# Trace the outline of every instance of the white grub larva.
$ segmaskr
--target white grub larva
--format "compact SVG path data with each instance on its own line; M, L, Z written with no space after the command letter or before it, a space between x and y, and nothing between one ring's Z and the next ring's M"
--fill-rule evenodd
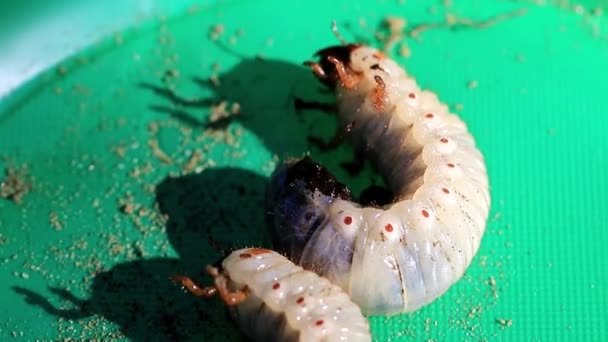
M309 271L304 270L276 252L259 248L248 248L232 252L222 263L222 271L209 265L207 271L214 279L214 286L202 288L185 276L173 276L172 280L182 285L192 293L198 296L209 297L217 294L226 303L232 316L245 334L257 341L371 341L368 322L357 305L337 286Z
M349 136L357 151L362 151L382 175L388 188L388 201L377 196L368 206L352 201L348 188L338 182L326 169L309 158L287 161L275 171L268 188L267 199L268 217L276 247L306 269L311 269L343 288L366 314L394 314L414 311L436 299L461 277L477 251L485 229L490 203L487 174L484 160L465 124L442 103L434 93L420 89L415 80L395 62L376 49L367 46L345 43L340 46L329 47L318 51L319 62L306 62L320 81L335 90L338 115L343 129L341 134Z

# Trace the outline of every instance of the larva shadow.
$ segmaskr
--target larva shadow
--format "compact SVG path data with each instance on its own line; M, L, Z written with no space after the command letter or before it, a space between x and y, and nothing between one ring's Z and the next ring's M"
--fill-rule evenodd
M219 168L204 171L198 174L192 174L173 178L169 177L162 181L156 188L156 199L162 213L168 217L167 226L167 235L170 243L185 263L190 263L201 272L206 263L212 263L224 257L232 250L249 246L264 247L269 245L268 233L265 228L264 199L267 179L247 170L232 168Z
M99 315L119 326L120 336L115 332L101 339L125 337L132 341L145 341L188 340L194 337L212 340L218 336L223 336L230 341L239 341L241 337L230 325L230 321L226 318L224 309L218 301L201 301L180 291L178 286L170 282L169 278L177 270L187 268L179 260L172 258L154 258L123 263L116 265L109 270L96 275L90 293L90 297L85 299L79 298L66 289L54 287L48 287L53 294L53 303L58 297L69 304L70 309L54 306L48 298L26 288L12 288L15 292L23 296L28 303L39 307L48 314L59 318L80 322L84 325L95 320L95 316ZM194 268L189 269L194 275Z
M189 98L167 88L153 83L143 83L139 86L156 94L158 101L150 105L150 109L164 116L168 115L182 123L196 129L222 129L233 123L237 123L257 136L268 150L282 159L293 157L299 157L308 152L314 159L330 169L339 179L347 182L356 195L371 184L383 183L368 166L360 176L354 178L340 165L353 160L353 152L350 144L343 144L334 150L328 151L321 151L309 142L311 137L327 141L331 140L338 128L336 116L331 113L317 109L297 109L296 105L297 99L329 105L335 101L332 91L324 87L314 76L309 68L299 64L280 60L250 58L241 60L237 65L220 75L215 83L199 77L193 77L191 81L200 86L202 92L211 90L212 96L199 98ZM224 101L228 112L232 104L238 104L240 109L239 114L223 116L216 120L213 119L214 109ZM206 115L205 110L212 111L211 115Z
M140 87L154 92L161 101L151 104L149 108L158 113L168 115L184 124L194 128L222 129L232 122L237 122L260 138L266 148L280 157L300 156L312 148L306 139L311 135L330 137L336 129L337 121L333 115L328 115L310 110L296 111L296 98L329 103L333 101L333 96L319 84L308 68L291 62L267 59L250 58L242 60L231 69L219 75L217 82L213 84L207 80L196 76L191 79L204 91L211 91L213 96L201 98L189 98L159 85L150 83L141 83ZM216 120L196 113L205 108L213 113L213 107L225 100L228 108L233 104L237 104L240 108L239 114ZM325 157L329 163L332 158Z
M67 289L52 287L48 288L54 297L69 303L70 310L54 306L51 301L40 294L25 288L13 288L15 292L23 296L27 302L58 318L87 322L98 315L116 324L123 336L133 341L195 340L211 340L242 341L243 337L228 317L223 303L217 299L202 299L180 290L179 286L171 282L169 277L179 273L188 275L201 284L210 284L211 280L204 271L205 266L216 262L232 249L248 246L268 246L264 221L263 200L266 178L248 171L232 168L207 169L203 173L165 179L156 186L156 200L162 213L168 216L166 228L168 239L180 258L164 258L142 259L119 264L95 276L88 298L78 298ZM120 337L112 335L106 338Z
M95 320L95 316L99 315L119 326L120 334L114 332L101 339L125 337L133 341L188 340L194 336L212 340L218 336L225 336L226 340L240 340L238 332L231 333L230 321L225 316L223 306L216 301L203 302L195 299L179 290L178 286L170 282L169 278L177 270L186 268L179 260L172 258L156 258L122 263L114 266L109 270L96 275L90 290L90 297L85 299L78 298L67 289L52 287L48 288L53 294L53 303L58 297L69 304L70 310L54 306L50 300L35 292L25 288L15 287L14 291L23 296L28 303L39 307L48 314L62 319L73 320L84 325Z

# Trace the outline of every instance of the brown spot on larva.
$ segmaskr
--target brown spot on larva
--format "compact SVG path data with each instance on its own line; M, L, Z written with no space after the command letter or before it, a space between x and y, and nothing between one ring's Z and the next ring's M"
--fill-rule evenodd
M388 224L384 227L385 231L389 232L389 233L393 231L393 227L390 223Z
M378 59L386 59L386 55L383 53L379 51L377 51L373 54L373 58L374 57Z
M424 116L429 119L430 119L434 117L434 114L430 113L428 113Z
M383 79L377 75L373 77L376 82L376 87L372 90L371 95L372 104L376 110L380 112L384 110L384 100L386 97L386 89L385 91L386 86Z
M271 253L273 252L267 249L261 248L250 248L246 251L252 255L257 255L269 253Z
M429 212L427 210L423 209L424 210L421 210L422 215L427 218L430 216Z
M248 253L242 253L238 256L242 259L250 258L252 255Z
M320 326L324 324L324 321L322 320L317 320L315 323L316 326Z
M439 140L443 143L448 143L448 139L446 138L442 138Z
M304 302L304 298L303 297L299 297L296 301L297 304L302 304Z
M344 224L349 225L352 223L352 218L351 216L348 216L344 217L344 221L343 219Z
M412 99L415 99L416 98L416 94L414 93L409 93L408 97Z
M442 188L442 190L445 194L449 194L451 192L446 188Z
M280 288L280 283L274 283L272 287L273 290L276 290Z
M454 168L456 166L452 163L447 163L447 166L451 168Z

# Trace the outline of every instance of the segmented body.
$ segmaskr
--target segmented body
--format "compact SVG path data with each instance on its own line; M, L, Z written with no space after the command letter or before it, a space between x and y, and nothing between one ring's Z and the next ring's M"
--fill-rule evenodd
M235 251L222 261L222 272L210 271L215 279L215 286L210 290L201 290L188 279L182 276L175 276L174 280L180 282L194 292L204 292L199 295L209 296L209 292L218 293L227 304L232 315L245 334L257 341L299 341L303 342L330 341L371 341L367 319L362 314L358 306L352 302L342 289L314 273L303 269L276 252L258 248L249 248Z
M484 160L465 124L442 104L434 93L421 90L414 79L395 62L374 48L352 44L321 49L319 63L308 63L322 82L335 89L338 113L342 126L346 128L355 147L364 152L383 176L394 197L390 204L379 207L364 207L351 200L349 192L331 178L330 183L338 185L328 190L301 171L323 168L307 159L287 162L275 172L269 188L268 203L275 239L279 247L304 268L311 269L343 288L366 314L393 314L413 311L437 298L462 276L478 249L484 232L490 205L487 174Z

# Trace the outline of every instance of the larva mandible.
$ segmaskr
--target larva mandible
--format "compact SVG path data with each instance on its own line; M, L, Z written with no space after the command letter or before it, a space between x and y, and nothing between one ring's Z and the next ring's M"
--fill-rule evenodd
M172 276L173 281L179 283L195 295L208 297L218 294L228 307L232 316L245 334L257 341L371 341L368 322L357 305L340 288L314 273L304 270L276 252L259 248L248 248L235 251L222 261L222 271L209 265L206 270L214 279L214 286L202 288L197 285L189 278L180 275Z
M431 302L442 294L462 276L478 249L484 232L490 205L487 173L484 160L465 124L442 103L434 93L420 89L415 80L394 61L372 47L345 43L318 51L319 62L306 62L321 82L335 90L339 121L357 150L363 151L382 175L393 197L389 204L365 207L352 201L348 188L341 184L322 166L307 158L288 161L278 168L272 176L267 195L267 211L276 247L285 251L288 256L306 269L311 269L343 288L366 314L394 314L413 311Z

